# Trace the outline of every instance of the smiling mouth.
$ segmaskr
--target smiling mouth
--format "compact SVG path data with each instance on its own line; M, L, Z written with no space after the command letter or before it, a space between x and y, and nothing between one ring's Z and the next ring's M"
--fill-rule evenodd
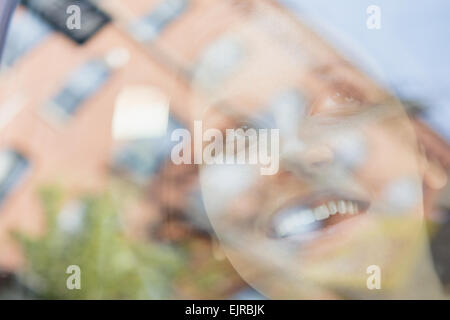
M328 228L367 212L370 205L367 201L352 199L347 197L337 196L328 196L309 201L298 202L283 207L273 214L269 222L268 233L270 237L279 239L286 238L290 238L308 236L319 231L324 231Z

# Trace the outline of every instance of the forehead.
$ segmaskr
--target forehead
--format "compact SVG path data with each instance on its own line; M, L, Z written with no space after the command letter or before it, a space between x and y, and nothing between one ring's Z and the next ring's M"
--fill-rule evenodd
M299 22L284 12L263 4L260 6L256 5L244 20L237 22L230 26L227 34L214 41L205 49L206 63L211 65L214 58L220 66L208 74L214 79L214 71L228 73L214 86L204 85L205 80L201 72L194 72L193 83L196 97L195 101L197 110L202 113L208 112L210 108L223 110L224 107L235 109L241 113L254 114L266 109L271 102L283 92L295 91L310 104L320 95L340 91L366 97L369 101L373 102L385 95L375 83L339 55L336 51Z

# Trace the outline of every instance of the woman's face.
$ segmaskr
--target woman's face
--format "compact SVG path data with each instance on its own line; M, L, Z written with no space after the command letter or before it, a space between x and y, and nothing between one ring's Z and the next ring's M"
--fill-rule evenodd
M307 44L300 42L298 55L287 50L283 41L279 42L264 30L261 21L265 21L260 13L232 30L232 38L242 45L243 56L235 72L222 83L219 89L204 91L196 96L195 103L199 107L204 130L216 128L224 132L228 129L279 129L279 140L275 149L279 164L278 171L271 175L261 175L261 164L214 164L201 166L200 179L206 209L215 231L233 265L246 280L268 296L295 298L331 297L330 292L349 294L366 290L367 268L376 264L383 274L383 285L386 290L395 289L407 276L408 266L414 259L421 241L422 192L417 149L413 131L401 105L367 77L336 55L333 50L310 35ZM296 30L289 35L296 38L306 31L296 24ZM235 150L236 155L252 148L250 141L244 149ZM284 18L273 12L275 21Z

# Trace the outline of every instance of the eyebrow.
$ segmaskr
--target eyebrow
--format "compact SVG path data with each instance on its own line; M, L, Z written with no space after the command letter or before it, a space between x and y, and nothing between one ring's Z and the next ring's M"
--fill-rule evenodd
M237 110L232 104L224 99L222 99L210 105L205 109L204 114L207 114L208 111L217 111L225 115L225 116L229 116L233 118L244 117L248 117L247 115L238 111Z

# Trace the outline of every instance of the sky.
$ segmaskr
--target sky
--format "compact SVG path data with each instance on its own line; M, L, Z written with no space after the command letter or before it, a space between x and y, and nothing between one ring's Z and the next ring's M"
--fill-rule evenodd
M399 96L408 99L417 100L428 107L423 119L450 142L450 0L444 0L320 0L278 0L312 25L315 30L327 36L339 48L343 45L364 56L376 69L381 80ZM378 5L381 10L381 29L367 29L366 22L369 16L365 11L369 5Z

